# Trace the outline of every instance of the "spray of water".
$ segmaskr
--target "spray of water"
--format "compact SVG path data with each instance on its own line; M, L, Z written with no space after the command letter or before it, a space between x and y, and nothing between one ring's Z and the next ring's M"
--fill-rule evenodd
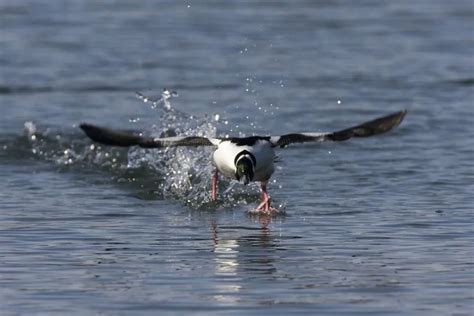
M159 185L159 191L166 197L184 200L186 204L198 208L207 206L210 202L211 176L214 168L212 164L212 149L205 147L191 148L180 147L176 148L151 149L131 148L128 155L128 168L136 168L151 165L153 170L159 171L162 175L163 179ZM179 135L211 137L216 137L217 127L221 120L221 115L215 112L212 116L197 117L180 111L172 107L169 99L178 95L175 91L171 92L165 88L160 99L154 100L140 93L136 95L145 103L151 102L153 109L162 110L160 125L153 125L149 135L156 137L167 137ZM221 201L226 201L221 206L232 206L236 204L247 203L248 194L244 194L245 190L232 188L234 183L222 178L220 182L221 190Z
M135 183L136 188L140 182L143 191L148 193L138 194L147 198L153 198L149 192L153 192L156 198L170 198L178 200L193 208L206 208L214 209L218 207L226 208L249 203L254 203L258 195L258 185L252 184L250 188L238 185L234 186L236 181L221 178L219 186L220 195L218 203L210 201L211 176L214 168L211 162L212 148L202 147L194 148L180 147L176 148L148 149L134 147L127 149L103 146L90 142L75 125L73 133L59 132L48 128L43 129L33 122L24 122L24 135L20 138L24 148L29 154L38 159L52 162L61 168L93 167L113 174L113 178L119 183ZM176 92L165 89L159 99L154 99L139 93L135 95L145 103L151 103L151 108L156 111L157 123L143 133L156 137L167 137L181 135L215 137L220 123L226 125L227 121L218 113L201 117L189 115L173 107L170 100L177 96Z
M212 148L202 147L194 148L180 147L176 148L148 149L133 147L129 150L98 145L91 142L75 129L73 134L60 133L49 129L42 130L33 122L25 122L23 140L27 143L30 154L39 159L53 162L59 166L69 168L77 166L100 168L114 173L114 177L117 182L140 182L155 186L151 189L142 185L143 190L154 192L157 198L170 198L179 200L193 208L205 208L212 204L214 210L216 203L210 203L211 176L214 168L211 162ZM165 89L159 99L150 98L140 93L136 93L137 97L145 103L151 103L151 108L157 111L156 115L161 118L145 133L155 137L167 137L181 135L216 137L217 126L227 122L221 114L215 113L201 117L189 115L173 107L170 100L178 95L175 91ZM220 197L217 206L225 208L241 204L254 203L258 193L258 187L254 183L250 187L234 186L234 181L226 179L220 179Z
M81 164L88 164L99 165L104 168L115 169L122 167L126 158L122 151L107 151L101 146L93 144L82 138L78 138L76 134L69 134L48 129L41 130L34 122L29 121L24 123L24 134L17 145L17 150L26 149L36 158L52 162L59 166L69 166Z

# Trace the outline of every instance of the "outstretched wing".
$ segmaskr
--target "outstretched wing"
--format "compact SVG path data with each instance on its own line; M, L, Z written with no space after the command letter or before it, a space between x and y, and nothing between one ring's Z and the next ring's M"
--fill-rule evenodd
M158 148L165 147L188 146L214 146L218 140L195 136L172 137L160 138L147 137L131 132L119 131L87 124L81 124L80 127L88 137L97 142L106 145L127 147L132 146L139 146L145 148Z
M354 137L367 137L387 132L400 124L408 111L404 110L392 114L369 121L359 125L335 132L323 133L295 133L271 137L270 140L275 147L278 146L283 147L293 143L313 142L320 141L342 141Z

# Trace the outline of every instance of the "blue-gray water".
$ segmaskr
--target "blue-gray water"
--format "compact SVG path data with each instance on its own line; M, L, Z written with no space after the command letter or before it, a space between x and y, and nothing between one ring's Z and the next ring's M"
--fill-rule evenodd
M18 1L0 1L0 315L46 315L211 314L228 315L253 314L472 315L474 296L473 156L474 142L473 106L474 88L473 1L165 1ZM209 135L278 134L296 131L331 131L404 108L410 112L400 127L386 135L344 142L291 147L278 151L280 163L269 189L275 203L286 213L272 218L251 216L246 212L258 203L258 187L243 188L223 180L219 202L209 203L210 174L209 150L147 151L96 147L76 127L84 121L117 128L132 129L158 134L170 128L182 133ZM164 87L177 90L180 97L171 100L175 113L152 108L134 96L135 91L158 97Z

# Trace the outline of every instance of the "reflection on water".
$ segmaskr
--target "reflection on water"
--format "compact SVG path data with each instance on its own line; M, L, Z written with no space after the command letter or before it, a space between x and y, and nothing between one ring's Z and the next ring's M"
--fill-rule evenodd
M238 295L242 287L239 283L239 279L237 276L237 270L239 265L238 261L239 245L236 240L231 239L225 240L218 240L216 226L213 226L215 235L214 242L215 240L214 249L215 256L214 261L215 265L214 269L217 276L222 276L222 283L216 284L216 294L212 296L214 300L229 303L236 302L240 299Z
M219 227L216 221L211 221L211 233L214 244L214 272L220 282L216 286L216 294L212 296L215 301L230 303L242 300L240 293L243 287L242 282L242 275L256 277L260 274L271 275L278 271L273 263L277 260L275 253L276 243L273 239L272 234L268 226L272 222L272 217L267 215L253 215L253 219L260 224L260 228L255 229L251 229L252 234L240 236L232 236L235 232L239 233L249 229L242 227L233 227L225 226Z
M215 261L216 264L215 269L217 275L231 276L236 275L237 270L238 266L237 258L239 251L239 245L236 240L231 239L218 241L218 239L214 239L217 241L214 246L214 253L216 254Z

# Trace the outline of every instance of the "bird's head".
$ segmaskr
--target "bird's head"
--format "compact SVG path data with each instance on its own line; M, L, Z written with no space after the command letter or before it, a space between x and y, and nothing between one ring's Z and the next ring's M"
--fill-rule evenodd
M245 185L249 184L249 182L253 180L254 176L254 167L253 162L251 158L247 156L244 156L236 161L236 169L235 176L238 181Z

